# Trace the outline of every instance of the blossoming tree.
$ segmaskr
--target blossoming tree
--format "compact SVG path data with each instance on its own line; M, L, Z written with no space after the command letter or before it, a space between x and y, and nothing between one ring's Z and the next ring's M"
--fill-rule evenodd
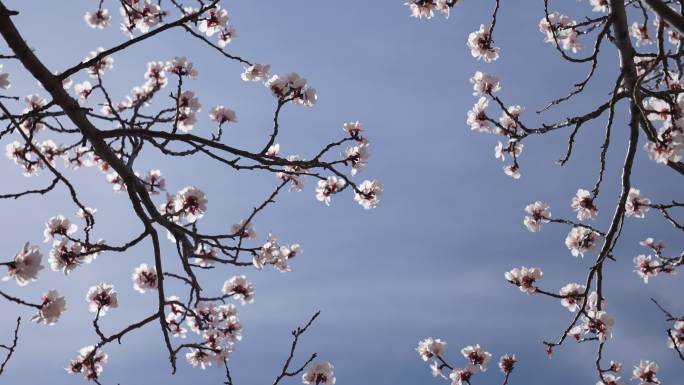
M619 76L604 88L608 99L591 111L562 120L534 126L526 122L522 106L507 103L498 95L503 83L494 75L479 71L472 76L473 93L478 99L467 115L467 123L472 131L502 136L495 148L495 157L510 163L502 169L509 176L518 180L523 167L520 158L527 137L563 130L568 131L567 149L558 163L562 165L571 160L576 135L585 126L601 122L605 128L605 138L597 155L599 165L594 187L580 186L570 202L577 219L552 217L549 205L540 201L528 204L523 222L530 232L539 232L544 224L554 223L570 227L565 243L572 257L591 257L595 259L582 283L570 282L556 291L545 290L538 284L544 275L539 268L519 267L506 272L503 277L527 295L539 295L556 299L572 313L568 324L562 327L559 338L543 342L548 354L570 340L596 344L595 367L599 385L620 385L622 364L614 361L606 362L604 347L612 337L611 330L615 322L608 312L603 274L608 262L625 259L613 253L625 221L640 218L656 210L676 229L684 232L684 225L677 221L674 210L684 208L684 202L674 197L672 202L656 203L643 196L631 178L640 137L646 142L641 146L651 160L671 169L675 177L681 177L684 171L681 155L684 144L684 106L682 53L684 48L684 4L680 1L644 0L591 0L565 7L583 7L584 15L579 22L555 10L548 0L544 0L540 7L539 35L564 61L587 66L587 75L565 96L550 101L538 113L569 103L581 97L600 65L607 65L598 58L602 50L615 49L619 55ZM492 355L477 345L460 350L467 362L460 368L446 361L445 341L429 338L420 342L417 349L423 360L430 361L433 375L452 380L452 384L470 384L475 374L484 370ZM620 191L608 213L611 219L607 229L596 228L590 222L601 214L596 203L606 171L606 154L611 148L611 130L629 138L627 148L612 148L624 153ZM666 253L663 241L648 238L640 243L648 252L633 258L635 272L645 283L660 274L674 274L684 263L684 254ZM491 20L469 35L466 44L473 58L486 64L497 60L505 49L495 45L497 18L505 16L501 9L514 4L498 0L493 0ZM413 17L430 19L436 14L449 15L459 0L406 0ZM673 325L665 334L664 343L684 361L684 318L671 314L652 299ZM657 376L658 364L644 359L633 367L632 379L643 385L661 383ZM515 356L503 355L499 363L506 384L516 361ZM628 105L629 123L625 126L615 124L621 103ZM497 120L491 107L501 112Z
M233 384L228 360L243 332L236 305L252 303L256 290L245 274L235 275L218 288L205 287L197 272L207 269L272 268L282 272L290 271L291 261L303 251L299 244L284 244L271 234L259 237L252 228L259 215L285 190L304 191L306 179L315 181L315 198L329 206L336 195L347 189L364 209L375 208L383 187L375 180L355 181L368 160L368 141L360 122L340 123L340 136L309 156L283 155L278 140L283 134L279 114L289 106L312 107L317 101L316 91L298 74L274 75L269 65L256 63L227 51L236 32L219 0L190 2L138 0L101 1L80 20L95 30L111 30L115 18L121 24L122 44L93 50L85 59L75 58L70 68L50 70L32 49L12 20L21 10L9 9L0 0L0 33L5 44L1 59L18 61L40 86L33 95L12 95L12 75L0 69L0 120L3 124L0 139L7 141L6 156L27 177L48 174L51 183L22 191L1 192L0 199L11 200L28 196L54 194L63 186L73 206L73 213L58 213L46 219L43 238L49 249L47 263L49 270L67 275L96 261L101 254L124 252L137 245L148 245L150 263L142 263L131 272L131 284L140 295L155 295L157 304L146 319L135 320L111 334L100 326L101 319L133 299L120 299L114 285L103 281L84 292L85 300L66 298L53 288L39 298L25 298L3 286L0 296L19 307L32 309L32 321L49 326L58 322L66 307L86 306L92 313L93 344L82 348L73 360L64 363L67 371L99 384L108 358L106 347L141 328L158 327L168 355L171 370L175 372L179 354L193 367L225 366L226 384ZM224 130L238 121L236 111L216 103L204 113L199 96L192 91L192 81L198 77L200 65L185 57L172 57L141 64L140 81L123 101L115 99L106 81L118 55L125 55L129 48L171 29L183 30L194 41L215 51L215 60L232 62L245 83L260 84L274 96L273 128L258 149L232 147L224 137ZM183 181L167 180L162 172L164 159L172 157L207 157L230 170L272 173L275 186L247 215L222 231L202 226L202 219L212 204L200 186L183 186ZM142 228L122 244L96 238L98 210L85 201L71 175L87 168L97 169L102 173L93 183L110 183L113 193L126 197ZM288 377L300 376L305 384L334 384L333 364L315 361L316 353L296 366L294 360L298 340L318 316L317 312L305 325L294 330L291 347L274 384ZM30 284L44 275L44 246L27 243L18 246L15 256L0 262L6 270L5 281L14 281L19 288ZM17 318L13 339L0 347L6 353L0 372L19 346L21 318ZM138 160L145 153L156 153L160 169L140 170ZM162 255L161 244L166 238L175 245L177 256ZM168 279L187 288L182 292L169 292ZM202 113L214 124L211 130L199 121ZM111 6L120 11L117 17L110 13ZM177 272L169 266L181 266Z

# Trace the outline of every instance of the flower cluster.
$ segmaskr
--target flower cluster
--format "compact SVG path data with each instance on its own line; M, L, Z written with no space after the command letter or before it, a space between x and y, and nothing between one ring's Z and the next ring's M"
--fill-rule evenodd
M141 33L147 33L153 27L163 22L163 20L166 14L157 3L150 0L124 0L120 9L120 13L123 20L120 27L122 32L126 35L132 38L135 28Z
M612 337L612 328L615 322L603 309L605 308L605 302L603 299L599 300L599 296L596 292L592 292L586 299L586 305L579 319L579 323L571 328L567 335L573 336L576 340L581 341L583 335L590 335L590 337L596 337L600 341L604 341L608 338Z
M77 357L71 361L69 365L65 370L69 373L73 374L80 373L88 380L96 380L103 371L103 364L107 363L108 355L105 353L97 350L95 346L86 346L79 350Z
M316 199L324 203L329 206L331 201L331 197L335 194L342 190L346 185L346 181L343 179L335 176L331 176L326 179L319 180L316 188Z
M681 67L679 58L658 60L652 50L635 54L634 60L640 88L646 97L639 99L643 128L647 138L644 148L653 161L676 168L681 165L681 153L684 148L684 97L680 71L670 70L669 59ZM466 122L472 131L502 135L508 139L498 141L494 151L494 158L513 161L502 169L506 174L516 179L520 177L519 157L523 148L522 140L533 134L542 134L560 128L576 126L570 138L567 156L558 163L563 164L570 158L576 134L582 124L593 119L590 114L577 116L552 125L544 124L539 128L526 127L520 118L523 109L520 105L506 105L500 97L501 83L495 75L477 71L470 80L476 101L467 114ZM597 264L592 267L587 286L577 283L569 283L559 289L558 294L545 291L536 285L543 273L537 268L517 268L505 273L505 279L527 294L537 293L560 299L561 305L576 315L570 329L562 337L571 336L580 341L596 340L602 343L611 336L615 321L607 312L601 288L603 258L612 258L613 244L604 244ZM550 43L567 62L593 62L590 75L566 96L553 100L538 113L568 100L583 91L597 68L597 52L603 40L620 40L613 36L615 16L624 18L622 9L611 12L611 2L604 0L588 0L591 10L609 15L583 18L580 22L558 12L549 13L546 8L538 26L546 43ZM571 225L565 244L573 256L578 257L595 250L606 238L615 241L620 235L621 226L613 226L605 233L584 222L598 218L599 209L596 203L605 169L605 151L608 146L608 137L603 149L599 179L593 190L578 189L570 204L579 222L551 217L549 206L540 200L528 205L523 223L531 233L539 231L542 225L550 222ZM634 258L635 271L645 282L660 273L673 273L677 266L684 265L684 256L670 257L663 255L664 244L649 239L641 243L652 251L651 255L642 254ZM658 32L657 37L649 31L649 9L643 8L643 22L633 22L628 29L637 47L652 45L657 41L662 44L664 32L669 42L676 46L682 45L679 33L666 22L661 11L650 9L656 16L652 22ZM473 57L486 63L498 60L501 50L492 43L499 7L497 1L491 24L484 24L468 36L467 45ZM671 218L666 209L682 206L674 200L672 205L654 205L635 188L630 188L623 207L618 207L618 214L628 217L643 218L650 208L658 209L676 227L681 228L676 219ZM633 371L634 378L642 385L660 383L656 376L659 367L651 361L642 361ZM438 9L434 1L407 1L413 17L430 19ZM597 366L600 380L596 385L619 385L621 364L612 362L609 370ZM678 349L684 345L684 321L672 318L676 323L670 331L669 347ZM598 32L592 55L580 58L571 56L583 48L580 38ZM430 339L419 344L419 352L425 361L433 358L432 349L442 354L444 346ZM469 367L453 370L450 376L453 384L471 384L473 362ZM443 376L442 369L450 366L438 356L432 366L434 376ZM498 106L503 114L498 118L487 110ZM598 291L589 292L588 287L595 279ZM629 90L625 81L616 93L624 93ZM547 351L550 355L555 344L547 342ZM603 113L604 106L591 113ZM658 46L661 52L671 49Z
M614 361L610 361L610 367L606 370L602 371L601 376L601 380L596 383L596 385L622 385L621 377L616 375L622 370L622 363Z
M354 146L348 147L343 154L345 161L349 163L352 167L351 171L351 175L354 176L359 172L366 166L366 162L370 155L368 151L368 144L361 144Z
M289 191L302 191L304 185L303 178L301 174L304 170L303 168L297 165L287 165L283 167L283 171L277 173L276 176L284 182L289 182L290 184ZM278 155L279 148L279 144L274 144L267 152L267 156L274 157ZM298 155L291 155L286 158L288 162L295 162L299 160Z
M185 338L188 328L202 337L203 341L192 346L186 354L186 359L190 365L204 369L213 363L222 364L234 350L234 344L242 338L242 326L237 317L237 310L233 304L216 305L206 302L199 302L195 308L190 309L180 302L179 297L170 297L165 301L170 310L166 317L166 321L174 337ZM249 284L238 279L235 283L244 284L251 288ZM228 294L237 294L235 291ZM224 285L225 289L229 281Z
M301 248L299 244L285 245L281 246L273 235L269 233L266 241L261 248L253 257L253 264L257 269L261 270L267 265L271 265L280 272L287 272L291 271L291 267L289 265L289 260L302 253Z
M97 79L100 76L104 75L105 71L112 69L114 60L109 56L100 57L103 52L104 52L104 48L98 47L95 51L91 51L89 55L84 60L84 62L88 62L94 59L97 59L86 69L91 78Z
M542 278L543 272L538 268L532 268L522 267L520 268L515 268L509 271L504 274L506 280L512 284L518 286L521 291L528 294L534 294L537 290L535 283Z
M487 115L486 110L489 105L489 101L486 96L494 97L492 95L501 89L499 81L495 76L486 74L479 71L470 79L474 90L473 95L480 97L467 114L467 123L471 130L483 133L491 133L501 135L508 137L506 145L499 140L495 148L495 158L505 161L507 156L511 157L512 163L503 167L504 172L509 176L515 179L520 178L518 159L522 152L524 146L520 139L522 134L520 130L521 126L520 117L524 109L522 106L514 105L507 107L497 121Z
M447 379L447 376L443 372L445 368L452 369L448 376L452 385L457 385L470 384L471 377L477 373L486 371L486 367L492 356L490 353L482 349L479 344L464 347L461 351L462 356L466 359L466 366L463 368L455 368L447 364L444 357L446 342L439 339L427 338L418 343L417 351L423 361L431 361L430 366L433 376ZM516 361L515 355L503 355L500 359L498 365L502 372L507 376L511 373L514 368Z
M565 50L570 50L575 53L581 50L582 46L578 41L578 32L576 28L577 23L565 15L562 15L555 11L554 13L546 15L539 21L539 29L545 36L545 42L553 44Z
M229 19L227 10L223 9L218 5L210 9L199 19L198 28L200 32L205 33L208 37L212 37L213 35L218 34L218 46L224 48L227 44L231 42L236 33L234 28L232 26L228 25Z
M684 118L682 118L682 111L684 111L684 94L680 93L671 99L664 97L654 97L646 98L643 102L643 107L650 124L655 128L657 124L661 124L654 138L646 142L644 149L648 154L650 159L661 164L667 164L671 162L679 162L682 158L681 153L684 148ZM662 75L663 83L667 85L667 91L681 92L682 85L677 74L663 70Z
M411 17L429 19L433 17L435 12L441 13L448 18L451 9L459 0L406 0L404 4L409 7L411 13Z
M662 241L654 241L653 238L648 238L639 243L654 253L650 255L641 254L636 256L633 260L635 267L635 271L644 281L644 283L648 283L649 278L657 276L660 273L674 274L677 267L684 264L684 254L678 258L669 257L663 254L663 250L665 249L665 243Z
M314 105L317 99L316 90L308 85L306 79L302 78L297 73L290 73L280 78L278 75L272 75L264 84L271 90L272 94L282 102L290 100L297 104L310 107Z
M178 129L184 132L188 132L192 130L197 121L196 115L201 109L201 105L198 100L193 91L185 90L177 97L177 109L176 122Z
M127 47L176 25L224 54L248 65L242 76L245 81L261 81L276 96L278 111L288 102L312 107L317 101L316 91L298 74L272 75L269 66L234 57L222 49L236 36L226 10L214 3L195 8L173 3L183 17L171 25L163 23L169 14L161 2L152 0L120 0L121 31L133 39L134 33L148 34L109 49L96 48L82 61L63 73L73 74L74 79L55 72L67 94L49 99L33 93L22 99L11 95L5 98L27 105L20 114L12 114L17 120L16 127L9 128L5 134L22 136L6 146L6 156L20 167L27 177L49 170L55 181L45 190L28 191L19 195L45 193L61 183L67 186L84 224L76 225L74 218L56 215L48 219L43 230L44 242L51 244L48 261L52 270L69 274L79 266L90 263L105 251L126 252L148 237L156 238L147 220L168 231L168 238L177 243L187 277L169 272L163 275L158 251L154 263L142 263L133 268L130 277L134 290L141 293L156 292L160 295L162 312L123 328L119 333L106 337L97 322L111 310L119 307L120 293L108 282L90 286L85 296L99 343L81 349L65 370L97 383L108 357L102 350L108 344L160 317L164 332L183 339L190 330L202 337L200 342L183 345L171 353L173 362L177 353L187 349L186 358L191 365L204 368L215 362L223 364L243 334L234 304L226 304L228 300L246 304L254 301L254 286L241 274L224 281L221 296L204 297L192 269L213 268L216 263L250 265L237 257L240 253L251 256L257 270L269 265L282 272L290 271L289 261L302 252L299 244L281 245L270 233L262 247L242 246L243 240L256 238L251 222L258 209L246 220L232 226L229 235L203 235L198 229L198 220L206 215L208 203L206 193L193 185L162 195L167 189L167 181L160 169L136 170L134 160L142 158L142 144L152 144L166 155L185 156L207 151L231 153L244 152L220 143L224 124L237 122L237 113L224 105L214 104L207 117L219 127L209 140L187 133L197 126L202 106L196 93L184 87L199 75L196 66L185 57L179 56L167 61L149 61L142 79L120 99L113 99L114 92L106 87L105 77L113 67L115 55ZM319 183L316 193L318 199L330 205L331 196L351 185L355 201L366 209L377 207L383 186L376 180L355 181L336 168L342 165L349 167L354 177L365 168L369 158L369 142L362 134L363 126L357 121L343 124L347 136L324 147L321 153L310 161L295 155L279 158L280 145L276 141L277 127L266 150L226 162L238 169L265 169L276 174L283 182L261 208L270 203L286 182L295 190L301 190L306 174L320 179L324 172L331 176ZM145 233L117 245L110 245L101 240L93 240L96 210L82 205L83 197L57 167L61 159L68 170L95 167L101 171L114 191L131 198L135 207L145 211ZM12 259L0 264L7 267L6 280L15 280L20 287L37 280L44 263L40 248L27 243ZM8 296L8 300L37 309L32 321L46 325L56 324L66 309L66 298L55 290L49 290L35 303ZM334 368L328 361L307 365L298 370L305 384L330 385L335 383ZM112 129L102 128L99 140L89 135L80 123L63 124L66 108L59 99L67 98L94 125L113 125ZM89 28L101 30L111 26L113 17L102 1L82 17ZM162 282L167 277L191 284L191 301L181 301L179 297L167 297ZM161 106L157 112L149 111L171 79L178 87L169 93L170 105ZM416 5L432 7L445 14L458 0L415 1ZM78 140L65 145L39 137L45 134L79 134ZM11 87L9 76L0 64L0 90ZM178 144L203 143L193 151L174 148ZM339 151L343 157L328 161L322 158ZM483 368L488 358L474 363ZM45 89L53 91L49 83L41 84ZM261 166L245 165L246 161L253 161ZM156 130L164 124L169 130ZM116 138L123 130L125 138Z
M100 250L99 245L105 241L99 240L96 245L84 244L72 238L72 236L77 230L77 226L62 215L58 215L49 219L46 223L44 233L44 242L53 242L49 255L48 261L53 271L61 271L66 275L79 266L84 263L88 264L95 260L99 254ZM82 216L88 223L92 223L92 214L93 210L86 216Z

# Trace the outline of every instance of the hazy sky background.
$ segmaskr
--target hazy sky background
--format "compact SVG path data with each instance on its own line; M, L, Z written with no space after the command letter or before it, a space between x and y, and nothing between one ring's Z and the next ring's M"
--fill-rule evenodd
M595 384L594 345L569 343L547 359L541 339L557 339L573 316L554 299L524 295L504 280L503 272L522 265L543 268L542 287L554 292L568 282L583 282L594 257L573 258L563 243L569 227L548 225L538 234L529 233L522 224L524 206L537 199L550 203L554 216L574 217L569 201L578 188L593 187L604 120L585 125L577 139L574 158L563 168L553 163L564 154L568 130L526 141L521 159L522 179L515 181L503 174L501 162L493 157L497 137L473 133L465 123L466 112L475 101L468 80L478 68L501 77L503 100L526 106L524 117L530 126L543 122L534 112L550 99L565 94L589 68L563 63L536 27L543 14L540 2L503 2L496 38L502 57L492 65L474 61L465 45L467 35L489 20L493 1L466 1L456 7L449 19L438 17L430 21L411 19L401 1L223 1L239 34L227 49L256 62L272 64L272 73L298 72L318 90L319 103L311 109L288 105L282 115L281 152L309 157L320 147L341 137L343 122L360 120L367 129L372 155L369 165L356 179L377 178L386 186L379 209L364 211L349 192L334 196L331 208L315 200L314 180L307 180L304 192L284 194L254 222L259 246L270 231L284 243L301 243L304 250L289 274L223 267L203 276L205 288L219 291L224 280L243 273L256 285L256 302L238 308L245 334L231 359L235 385L271 384L289 350L290 331L320 309L323 314L301 341L295 365L314 351L334 364L338 384L438 384L414 350L418 340L430 336L448 340L447 356L456 366L465 364L459 349L478 342L495 356L515 352L520 362L512 378L512 384ZM80 347L97 342L84 298L88 287L106 280L119 290L120 308L111 310L101 322L106 335L155 311L156 295L135 293L129 277L136 265L153 262L149 241L124 254L105 254L66 277L46 266L49 245L41 243L44 221L60 212L74 219L75 210L62 186L45 198L31 197L4 203L0 239L5 260L9 258L27 241L41 245L46 267L39 280L22 289L13 282L0 283L1 290L33 299L54 286L67 298L67 311L54 327L24 323L18 351L0 380L0 384L76 384L85 381L62 370ZM632 258L646 251L637 243L648 236L666 240L670 255L681 253L684 239L653 211L644 219L627 219L621 241L605 271L609 312L617 318L613 337L604 357L624 362L623 380L631 377L631 366L642 358L658 361L664 384L682 383L684 367L665 343L666 321L648 299L654 297L676 314L684 313L681 277L658 277L646 286L633 271ZM196 64L201 76L188 86L199 94L203 119L194 133L208 135L213 127L205 118L212 105L223 104L237 111L239 123L228 127L225 142L255 150L265 144L276 100L263 85L240 81L241 65L228 61L177 29L114 56L114 69L103 77L117 100L123 98L133 86L142 85L146 62L184 55ZM115 22L107 31L93 31L83 22L83 14L98 7L96 1L59 2L7 0L7 6L22 13L14 19L30 45L51 70L61 70L77 63L97 46L110 47L126 39L118 31L118 7L106 0ZM204 158L163 160L150 147L137 169L161 168L170 192L195 184L209 194L209 212L199 223L206 231L221 232L245 216L276 187L276 176L264 173L236 173ZM172 377L157 322L124 338L122 346L108 345L109 362L102 377L103 384L220 384L223 380L223 369L194 370L181 360L178 374ZM97 169L70 171L88 205L98 208L96 235L116 244L143 231L125 196L115 194ZM650 161L640 144L633 184L656 203L680 198L684 185L672 170ZM582 97L545 115L544 122L588 111L608 98L618 62L612 47L606 46L597 78ZM627 135L624 104L619 110L608 159L608 171L598 204L602 212L595 224L605 228L613 211ZM25 179L11 160L0 161L1 193L47 184L49 176ZM0 305L0 342L9 339L17 310L27 321L33 313L3 301ZM16 63L8 62L14 93L45 95ZM474 384L498 383L502 378L494 362L487 373L475 377ZM591 11L587 2L568 2L562 11L573 16ZM164 242L166 258L176 260L171 242ZM72 79L79 83L88 77L81 72Z

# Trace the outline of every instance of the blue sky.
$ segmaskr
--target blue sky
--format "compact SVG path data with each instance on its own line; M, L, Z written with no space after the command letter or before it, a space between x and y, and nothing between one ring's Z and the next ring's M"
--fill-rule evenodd
M540 340L557 338L572 317L556 300L524 295L504 280L503 272L521 265L543 268L542 287L555 291L567 282L582 282L593 258L574 259L563 243L568 227L547 225L539 234L530 234L522 224L524 206L537 199L550 203L554 216L573 217L569 202L578 188L591 188L595 180L603 121L586 125L577 139L574 158L562 168L553 163L565 153L567 130L529 140L521 157L522 179L515 181L504 175L493 151L497 137L472 133L465 123L466 112L475 101L468 80L477 69L496 74L502 82L501 98L527 107L524 116L531 125L584 112L606 99L617 71L617 55L607 48L595 81L584 96L541 117L534 113L545 101L565 94L589 69L561 62L536 27L544 12L538 3L503 4L495 44L502 48L500 60L490 65L473 60L465 44L467 35L489 19L491 2L462 2L448 19L418 20L410 18L401 1L224 1L238 36L228 49L255 62L271 64L273 73L299 72L318 90L319 102L313 109L289 106L282 115L283 134L279 140L284 153L308 154L342 135L343 122L360 120L367 129L372 156L368 167L356 179L379 178L386 188L379 208L368 212L359 207L348 192L334 197L332 208L315 201L313 180L308 180L304 192L285 194L253 224L260 239L272 232L284 243L301 243L305 253L294 261L292 273L224 268L202 275L207 287L218 291L225 279L245 273L257 288L255 303L239 308L245 334L231 360L236 385L272 383L289 349L290 330L320 309L323 314L300 344L299 361L314 351L335 364L338 384L438 384L414 350L417 341L429 335L447 340L450 360L460 366L460 348L477 342L496 356L514 352L520 361L513 378L513 384L594 383L593 346L566 345L548 359ZM32 299L53 286L66 296L68 310L56 326L23 325L19 349L0 383L72 384L85 381L62 370L80 347L96 342L84 296L89 287L104 280L117 286L122 304L103 319L105 334L155 311L155 296L135 293L129 279L134 266L153 260L149 243L122 254L105 254L66 277L45 268L39 281L20 289L12 282L0 283L2 290ZM617 261L606 268L608 309L616 318L614 338L607 347L607 359L621 360L628 369L640 359L656 360L662 368L660 378L671 384L684 376L682 365L665 345L664 330L669 326L648 299L653 296L675 313L684 313L679 276L656 278L646 286L632 271L632 257L644 252L637 243L648 236L666 240L672 254L681 252L684 240L654 212L644 220L628 219L616 253ZM146 62L184 55L196 64L201 76L191 83L206 111L214 104L223 104L237 111L239 123L227 129L226 142L253 149L260 148L268 134L275 101L265 87L240 81L241 65L225 60L178 30L163 34L114 57L114 69L104 77L117 99L142 83ZM209 212L200 224L210 231L223 232L265 198L278 181L270 173L236 173L205 159L167 160L150 151L141 158L139 169L161 168L171 192L191 184L208 192ZM125 39L114 29L93 32L83 21L82 14L97 7L95 1L48 2L9 0L6 4L22 13L14 19L29 43L50 69L59 70L73 65L98 46L109 47ZM222 369L194 370L181 361L178 373L172 377L156 323L105 349L110 358L101 381L106 384L219 384L223 379ZM7 258L28 241L42 246L43 225L50 216L76 212L62 187L45 198L31 197L5 203L0 242ZM99 208L96 235L117 243L142 230L124 195L114 195L99 171L91 169L71 173L88 205ZM640 148L633 184L656 203L674 199L684 186L673 171L653 163ZM619 171L627 140L626 109L622 106L614 129L606 179L598 205L603 212L595 224L606 228L618 191ZM48 177L25 179L10 161L0 162L3 192L46 183ZM6 63L16 94L40 93L40 89L16 63ZM17 307L0 301L0 342L9 337ZM473 383L499 382L500 374L494 366ZM563 12L574 15L589 11L588 4L573 2ZM205 120L196 131L207 135L211 129ZM170 260L175 259L171 243L164 250ZM118 8L106 3L118 24ZM88 78L84 73L73 76L76 83ZM32 314L19 308L26 320Z

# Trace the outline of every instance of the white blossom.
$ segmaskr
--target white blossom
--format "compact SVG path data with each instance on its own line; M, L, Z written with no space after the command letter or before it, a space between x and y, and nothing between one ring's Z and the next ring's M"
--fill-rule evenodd
M519 120L520 116L524 110L524 107L517 105L510 106L504 111L499 119L499 123L502 127L495 127L495 133L508 136L519 133ZM516 141L521 149L523 145L517 141Z
M214 265L217 251L219 251L214 247L206 243L198 244L194 252L194 263L202 267L208 267Z
M468 38L467 43L468 47L471 51L472 56L478 59L489 63L498 59L500 49L497 47L492 47L492 38L490 33L491 25L482 24L479 30L471 33Z
M595 385L622 385L621 378L621 377L615 375L610 373L606 373L608 374L603 374L603 380L598 381Z
M669 332L670 336L667 340L667 344L669 348L673 349L677 349L681 351L684 349L684 320L676 320L673 327Z
M117 292L115 291L113 286L105 283L101 283L97 285L90 287L86 296L86 300L89 305L89 311L95 313L99 313L100 316L105 315L110 308L118 308L118 301Z
M255 64L245 68L245 71L241 74L241 78L245 81L265 81L269 76L270 69L270 65L264 64Z
M210 119L217 122L221 125L227 122L232 123L237 122L236 113L232 110L223 106L219 105L212 108L210 115Z
M165 14L166 14L157 3L150 0L144 0L144 2L138 1L127 1L127 5L120 7L120 11L123 21L121 25L121 31L130 37L133 37L132 30L137 29L140 33L145 33L149 32L150 28L162 22Z
M317 200L323 202L327 205L330 206L331 196L338 192L345 187L346 183L344 179L334 176L330 176L324 180L319 180L316 189L316 196Z
M649 45L654 43L654 42L649 35L648 29L647 25L638 23L636 21L632 23L630 30L631 34L635 39L637 47L644 45Z
M486 366L490 359L492 355L488 352L481 349L479 344L474 345L465 347L461 350L461 354L468 360L469 365L478 368L482 371L486 371Z
M256 239L256 233L252 227L251 223L243 219L239 223L231 225L231 233L240 237L250 239Z
M254 301L254 288L252 284L246 280L246 276L242 275L238 276L235 276L225 282L222 289L223 294L231 297L236 300L240 300L243 305Z
M458 0L406 0L404 4L409 7L411 13L411 17L419 18L419 19L423 18L429 19L433 17L435 11L440 12L446 17L448 18L450 9Z
M178 192L174 202L176 212L181 213L186 220L190 223L194 223L197 219L202 218L207 208L207 199L205 193L193 186L188 186Z
M586 287L577 283L569 283L561 288L558 294L564 297L561 300L562 306L566 307L569 311L574 312L578 310L581 301L586 291Z
M302 253L301 248L299 244L294 244L287 246L281 246L273 235L269 233L266 241L258 252L253 257L253 265L259 270L268 264L272 265L281 272L289 272L291 269L288 264L289 260Z
M423 361L427 361L437 356L441 356L444 354L444 350L446 346L446 342L439 339L434 339L430 337L420 341L419 342L416 350L423 360Z
M638 366L635 366L633 372L633 378L640 381L640 385L644 385L659 384L660 382L656 375L659 369L657 363L647 360L641 360Z
M558 46L564 50L571 50L575 53L579 51L582 47L578 40L578 33L575 28L577 23L565 15L562 15L555 11L554 13L543 16L539 23L539 31L545 34L545 42L553 44Z
M126 191L127 188L123 179L116 171L114 171L106 175L106 181L112 185L112 189L113 191L118 193Z
M85 21L91 28L96 29L102 29L110 25L111 21L111 15L109 15L109 10L101 8L93 12L87 12L84 16Z
M609 6L609 1L607 0L589 0L590 5L594 8L591 9L595 12L608 12L610 7Z
M143 180L146 190L152 195L157 195L166 188L166 183L165 178L163 178L160 170L156 169L150 169L147 174Z
M334 385L336 381L333 370L334 366L329 362L318 362L311 365L308 370L305 371L302 377L303 383L309 385Z
M591 193L587 190L582 189L578 189L576 196L572 198L571 205L572 209L577 212L577 218L580 220L586 220L595 218L598 213L598 209L595 205Z
M164 62L159 61L147 62L147 69L144 75L144 79L146 80L146 86L149 88L155 88L153 87L161 88L165 87L168 83L168 79L166 75L166 66Z
M653 260L652 259L651 255L646 256L642 254L634 258L633 260L635 267L635 271L644 281L644 283L648 283L649 277L655 277L659 273L660 269L658 262Z
M229 26L224 28L219 32L217 45L222 48L229 44L236 35L237 34L235 29L233 26Z
M371 209L377 207L379 201L379 197L383 191L383 187L380 183L375 180L371 181L369 180L365 180L360 184L358 186L358 191L355 191L355 195L354 199L365 209Z
M486 94L492 94L497 92L501 89L499 81L497 77L477 71L474 75L470 80L473 85L473 96L482 96Z
M551 217L551 213L548 205L540 201L535 201L535 202L526 206L525 211L527 214L524 218L523 222L527 229L532 232L536 232L540 230L542 224L550 222Z
M352 138L359 142L364 143L367 141L361 136L361 132L365 130L364 129L359 121L344 123L343 128L346 133Z
M188 61L186 57L176 57L172 60L167 62L165 70L173 73L179 76L185 76L195 79L198 75L198 71L194 67L192 63Z
M470 126L471 130L475 130L486 133L491 132L489 124L485 110L489 104L488 100L484 97L480 97L476 103L474 104L472 109L468 111L467 116L467 124Z
M219 6L215 6L207 11L205 15L201 18L198 24L198 28L200 32L204 33L210 37L216 33L222 30L226 25L228 21L228 12L224 9Z
M79 373L83 374L86 379L89 380L97 379L103 370L102 365L107 362L108 357L107 353L95 351L96 347L91 345L80 349L77 357L70 362L69 366L65 369L67 372L72 374Z
M157 273L155 268L144 263L139 266L135 268L132 277L133 285L135 290L141 293L145 293L148 290L156 290L158 283L158 278Z
M84 248L80 243L76 242L69 244L70 241L66 238L62 238L61 240L53 242L53 246L50 251L48 261L50 264L53 271L61 271L66 275L67 275L78 266L85 262L85 257L83 254Z
M0 89L8 89L12 86L9 80L9 73L6 73L2 71L3 67L1 63L0 66Z
M101 77L105 72L113 67L113 59L109 56L105 56L92 63L92 65L87 68L87 71L91 77L97 79L99 74ZM103 52L104 52L104 48L98 47L95 51L91 51L89 56L84 59L84 63L95 58Z
M650 208L651 201L647 198L643 198L640 194L640 190L634 188L630 188L625 206L625 216L633 216L639 218L644 218L645 214Z
M500 369L504 374L508 374L512 372L516 363L517 362L516 357L514 354L510 355L506 354L506 355L501 356L499 360L498 365Z
M543 274L541 270L537 268L532 268L522 267L520 268L515 268L509 271L504 274L506 280L515 285L519 287L521 291L528 294L532 294L536 291L535 282L542 278Z
M565 240L566 247L571 251L572 255L576 257L581 256L583 257L585 253L595 248L595 247L601 236L594 231L585 227L576 226L571 229Z
M519 171L520 169L516 162L512 164L508 165L507 165L503 167L504 173L514 179L518 179L522 176L521 175Z
M275 143L268 148L265 154L265 156L275 158L273 157L278 157L280 149L280 145L277 143Z
M23 286L27 285L29 282L37 280L38 276L38 272L44 268L41 263L42 259L42 254L39 248L36 246L31 245L27 242L18 253L17 252L11 262L7 265L8 269L8 276L4 277L3 280L15 279L18 285Z
M190 348L188 353L186 353L186 358L188 362L194 367L200 366L202 370L205 369L212 364L210 355L207 351L200 349Z
M611 330L614 324L614 320L610 317L609 317L605 311L589 310L587 313L587 317L584 318L584 322L583 327L587 332L593 333L597 335L600 341L604 341L608 337L612 336Z
M465 385L470 384L470 380L472 376L476 373L477 369L471 365L464 368L454 368L449 376L451 380L451 385Z
M66 301L64 297L59 295L59 293L55 290L50 290L43 295L41 304L39 310L32 318L32 322L42 323L46 325L52 325L56 323L61 315L65 310Z

